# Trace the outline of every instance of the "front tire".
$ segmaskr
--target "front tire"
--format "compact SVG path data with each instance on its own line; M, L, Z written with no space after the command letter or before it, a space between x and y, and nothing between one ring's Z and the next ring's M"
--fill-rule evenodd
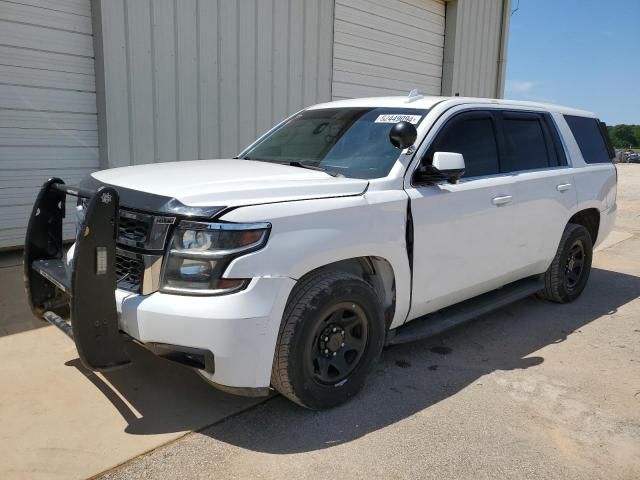
M540 293L542 297L557 303L566 303L571 302L578 298L584 289L588 280L591 268L593 249L591 236L583 225L569 223L565 229L557 252L551 265L545 274L545 289Z
M272 384L281 394L305 408L316 410L331 408L343 403L353 396L362 388L367 374L380 355L384 343L385 329L382 305L372 286L360 277L342 271L320 271L305 278L294 288L284 313L276 348L272 370Z

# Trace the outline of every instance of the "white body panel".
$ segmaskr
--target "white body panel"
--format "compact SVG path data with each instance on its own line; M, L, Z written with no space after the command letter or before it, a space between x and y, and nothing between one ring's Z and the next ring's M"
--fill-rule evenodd
M221 159L143 165L105 170L92 174L99 181L137 190L175 198L188 206L234 206L297 200L308 198L336 197L361 194L369 183L365 180L333 177L323 172L277 164L247 160Z
M197 297L155 293L147 296L133 295L118 289L116 296L122 329L139 340L209 349L215 356L216 370L210 381L233 387L269 387L272 360L285 303L297 281L310 271L341 260L364 257L386 262L393 272L395 302L390 327L395 328L412 319L545 270L553 259L565 226L575 212L594 207L601 213L597 242L601 242L611 230L615 216L616 174L612 164L586 165L562 115L593 115L575 110L516 102L458 98L448 99L433 97L407 102L406 98L344 100L311 108L372 106L429 109L429 113L418 128L417 150L404 150L386 178L364 180L332 177L320 171L243 160L214 160L130 167L93 174L99 180L119 186L174 197L189 206L236 206L219 219L228 223L268 222L273 226L265 247L231 261L223 277L252 279L244 291L221 296ZM444 183L417 187L411 185L411 174L440 127L454 112L479 108L550 112L558 127L569 162L567 166L464 179L457 184ZM407 247L407 217L410 204L413 221L413 274Z
M574 212L576 201L576 193L572 169L568 167L519 172L513 175L514 189L514 200L513 205L514 213L513 228L518 234L515 245L514 267L523 277L545 272L556 253L561 236L568 220Z
M512 281L512 267L516 257L515 238L512 226L515 218L512 205L496 206L491 202L495 198L513 196L513 185L508 177L478 179L453 185L445 182L435 185L406 189L411 199L414 228L414 260L413 293L410 319L412 319L493 289Z
M387 191L383 192L368 192L362 196L267 205L253 206L235 210L224 216L223 220L244 223L256 222L268 218L273 225L269 241L265 248L234 260L224 275L229 278L242 278L284 276L297 280L307 273L319 267L342 260L361 257L378 257L387 261L392 267L396 283L396 308L392 323L393 328L405 322L410 302L410 271L406 247L405 232L407 197L403 191ZM301 229L303 223L306 227Z
M288 278L258 278L253 280L247 289L232 295L207 297L184 296L158 293L146 296L132 294L122 290L116 290L116 301L122 330L143 343L152 342L206 349L215 353L215 373L210 376L202 372L211 381L225 386L256 388L269 386L271 367L277 333L288 295L295 282Z
M560 112L553 112L553 116L559 131L572 166L572 172L576 194L576 199L571 214L591 207L600 211L600 221L598 234L594 248L604 241L613 228L617 209L616 201L617 193L617 174L616 167L612 163L594 164L589 165L584 161L581 151L566 122Z

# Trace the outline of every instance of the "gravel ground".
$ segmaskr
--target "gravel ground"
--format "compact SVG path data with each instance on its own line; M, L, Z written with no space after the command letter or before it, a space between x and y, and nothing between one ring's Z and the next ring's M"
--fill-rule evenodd
M453 478L640 479L640 165L621 165L620 171L619 220L616 229L632 236L596 254L590 283L577 303L557 306L532 297L434 339L387 349L363 393L348 404L327 412L308 412L278 396L249 411L156 450L102 476L106 479L159 478Z

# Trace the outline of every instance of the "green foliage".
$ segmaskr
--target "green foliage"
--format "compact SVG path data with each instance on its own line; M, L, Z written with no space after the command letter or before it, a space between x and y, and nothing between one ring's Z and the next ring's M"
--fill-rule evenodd
M620 124L622 125L608 126L608 133L615 148L626 148L636 146L640 146L640 125L632 125Z

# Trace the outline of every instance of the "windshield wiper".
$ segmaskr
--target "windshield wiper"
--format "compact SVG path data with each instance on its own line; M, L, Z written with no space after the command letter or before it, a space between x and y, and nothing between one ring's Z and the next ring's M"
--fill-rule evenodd
M267 160L246 156L242 157L234 157L240 159L258 161L273 163L308 169L312 170L321 171L330 175L334 177L343 176L342 174L331 172L319 166L307 164L303 163L299 161L281 161Z
M290 161L290 162L285 163L291 166L308 169L312 170L321 171L335 177L338 175L323 168L319 166L307 164L297 161Z

